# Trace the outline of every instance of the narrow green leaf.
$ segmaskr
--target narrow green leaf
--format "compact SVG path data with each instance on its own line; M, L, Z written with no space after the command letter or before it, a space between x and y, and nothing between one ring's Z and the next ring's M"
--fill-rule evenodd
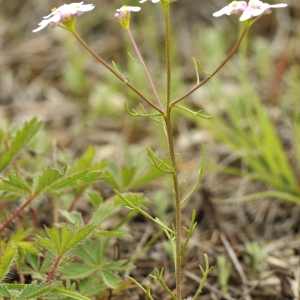
M39 256L31 253L26 253L26 259L30 265L33 270L37 272L38 272L39 268Z
M130 264L126 261L128 260L123 259L123 260L114 261L103 264L103 268L112 271L122 271L130 269L132 266L132 264Z
M77 181L80 182L80 180L84 180L87 176L88 174L88 170L85 170L78 173L62 179L52 185L51 186L49 189L51 191L57 190L62 188L66 188L74 185Z
M11 297L13 296L8 290L6 285L4 284L0 284L0 295L2 296Z
M19 173L14 174L16 175L9 175L8 180L2 179L2 183L0 183L0 190L10 191L19 194L31 194L31 188L27 183L21 176Z
M104 231L106 230L98 230L97 233L98 236L115 237L116 238L124 237L128 236L127 230L120 229L118 230L109 231L111 230Z
M17 233L11 236L7 243L9 244L14 241L14 242L18 242L23 240L24 239L31 233L32 229L28 229L24 231L24 229L20 229Z
M113 289L116 289L121 281L121 280L118 276L107 270L103 269L101 271L101 276L103 280L104 283L109 287Z
M41 192L45 192L57 181L64 176L66 170L63 170L62 173L57 170L51 169L50 167L46 167L48 168L43 169L42 173L39 177L36 189L35 188L34 194L37 195L41 193Z
M82 300L91 300L91 299L74 292L59 288L56 288L51 291L54 293L60 295L69 297L73 299Z
M1 242L0 246L2 251L0 259L0 282L2 282L9 271L13 262L17 255L17 251L16 247L14 243L6 244L3 243L5 242Z
M34 242L24 241L19 241L21 242L16 242L16 245L18 249L21 249L27 251L25 252L30 252L36 254L40 253L39 252L39 250Z
M45 227L46 232L49 237L51 242L55 248L57 252L57 254L61 254L61 242L59 230L58 228L54 227L51 228Z
M87 184L91 184L97 181L102 180L105 178L104 173L100 171L95 171L88 173L85 177L81 179L82 183Z
M39 245L43 247L48 250L57 254L58 253L57 249L58 250L54 245L49 239L38 236L38 241Z
M4 152L0 157L0 171L4 170L6 167L12 160L16 155L30 140L36 133L38 131L42 124L42 122L38 122L36 118L34 118L30 121L25 123L22 129L19 130L16 134L15 138L12 142L8 150L4 151Z
M72 238L73 232L69 231L65 225L61 230L61 254L63 254L67 252L68 246Z

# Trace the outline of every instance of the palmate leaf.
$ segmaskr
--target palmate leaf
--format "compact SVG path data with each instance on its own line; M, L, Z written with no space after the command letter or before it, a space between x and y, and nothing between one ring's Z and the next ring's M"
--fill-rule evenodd
M65 254L82 241L95 227L94 225L87 225L78 227L73 226L70 230L65 226L60 229L54 227L52 228L47 228L46 226L46 231L49 238L45 238L38 236L38 240L40 245L53 252L61 256Z
M8 241L8 245L9 244L14 241L15 242L19 242L25 239L30 234L32 230L30 229L28 229L24 231L23 227L22 229L19 230L16 234L12 235Z
M0 171L4 170L6 167L12 160L16 155L30 140L36 133L38 131L42 124L42 122L38 122L36 118L34 118L30 121L25 123L25 124L22 129L19 130L16 135L10 146L0 157Z
M64 188L73 187L74 185L78 185L83 184L83 185L90 184L96 181L103 179L103 172L98 171L94 171L90 172L89 170L85 170L75 174L69 176L65 178L63 178L66 172L67 167L65 167L60 171L48 167L43 169L42 173L39 177L37 185L34 194L37 195L41 193L50 193Z
M5 291L5 287L7 290L12 291L11 295L13 299L21 299L23 300L28 299L32 300L37 298L40 299L47 299L52 300L63 299L68 300L72 299L83 300L92 300L71 290L66 290L68 289L61 288L61 285L57 283L53 284L47 284L43 283L38 286L35 281L33 283L29 285L23 284L12 284L0 285L0 291ZM22 298L20 298L20 292ZM50 289L48 292L48 287ZM5 286L4 288L1 286Z
M96 152L96 148L93 146L89 146L85 151L81 157L77 159L77 170L79 171L84 170L87 168L91 168L93 164L93 162Z
M121 281L120 277L109 271L105 269L102 269L101 272L101 276L103 281L106 285L107 286L113 289L116 289Z
M93 224L99 224L116 212L120 207L112 201L106 201L102 203L101 203L93 215L89 223Z
M2 296L11 297L13 296L8 290L6 285L4 284L0 284L0 295Z
M21 293L18 297L18 300L33 299L42 295L45 294L49 293L53 289L59 285L59 283L50 284L46 284L43 282L38 285L36 281L33 281L30 285L26 285L21 291Z
M98 239L92 242L90 239L86 239L84 242L73 250L73 253L80 258L85 261L85 263L93 265L100 265L102 262L101 258L102 256L102 248L101 241Z
M99 282L97 278L87 278L82 280L81 280L79 284L79 290L80 294L84 295L88 297L94 296L102 291L106 289L106 286L102 283L99 284Z
M25 194L31 195L31 188L27 183L21 176L19 173L14 174L16 175L9 175L8 180L2 179L2 183L0 183L0 190L9 191L15 193L24 195Z
M91 277L91 275L98 270L97 266L82 264L73 263L63 268L62 273L62 279L80 279L88 277Z
M26 274L30 274L33 279L36 280L44 280L47 278L47 274L49 271L53 263L53 256L52 254L48 252L42 257L39 255L34 254L27 252L26 254L26 258L27 264L24 264L20 267L22 267L22 271L24 275Z
M2 282L9 271L13 262L15 259L17 255L17 249L14 243L6 244L3 242L2 241L0 245L2 251L0 259L0 282Z
M43 192L46 192L51 186L52 185L64 176L66 171L66 167L60 172L57 170L51 169L50 167L46 167L48 168L43 169L42 173L39 177L37 185L35 189L34 194L37 195Z
M103 264L103 268L112 271L121 271L128 270L132 269L133 266L126 261L128 260L123 259L122 260L114 261Z
M64 210L59 210L61 215L70 222L70 224L84 225L84 221L81 213L80 213L76 211L71 211L71 212Z

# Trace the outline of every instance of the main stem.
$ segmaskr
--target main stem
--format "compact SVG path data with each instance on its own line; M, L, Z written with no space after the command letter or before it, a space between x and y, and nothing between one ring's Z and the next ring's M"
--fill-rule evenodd
M169 10L169 4L164 9L165 21L166 43L166 57L167 79L167 108L166 113L164 117L169 148L169 152L172 166L173 170L173 184L175 195L175 213L176 215L175 226L176 254L175 261L176 283L176 296L177 300L181 300L181 257L180 253L181 249L181 204L179 187L178 180L177 167L175 151L174 146L173 133L171 121L171 112L172 108L171 101L171 44L170 33Z

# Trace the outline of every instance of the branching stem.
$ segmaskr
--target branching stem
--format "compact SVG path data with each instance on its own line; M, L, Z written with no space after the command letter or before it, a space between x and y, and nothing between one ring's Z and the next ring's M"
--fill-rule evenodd
M77 33L76 31L72 31L73 34L76 38L83 46L86 50L92 54L96 59L120 80L124 83L140 97L152 107L159 112L163 114L164 114L164 111L162 110L153 103L143 95L132 85L127 81L117 72L105 61L92 50Z
M221 70L224 66L234 54L240 45L245 36L247 32L250 27L251 26L247 24L244 29L241 35L236 43L230 52L225 59L213 73L209 76L208 76L202 81L195 86L189 91L185 94L179 98L173 101L171 104L174 105L187 97L203 85Z
M128 29L127 31L130 38L131 42L138 57L139 61L141 64L146 74L148 80L159 105L160 108L163 112L163 108L160 99L156 90L153 82L149 72L145 63L135 42L134 38L130 30Z

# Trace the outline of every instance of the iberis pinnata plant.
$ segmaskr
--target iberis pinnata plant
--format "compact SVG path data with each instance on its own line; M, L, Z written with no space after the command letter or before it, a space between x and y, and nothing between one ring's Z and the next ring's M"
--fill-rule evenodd
M279 4L271 5L267 3L263 3L262 1L258 0L249 0L248 4L244 1L234 1L220 10L214 13L213 15L214 17L218 17L224 15L241 14L240 21L245 21L250 19L254 17L257 17L262 15L271 13L271 8L280 8L285 7L288 5L283 3Z
M199 60L194 59L197 81L193 87L177 99L172 99L172 78L171 29L169 18L169 6L178 0L151 0L152 3L160 3L163 9L165 25L166 67L166 94L162 101L156 90L155 85L136 43L130 29L130 12L138 12L140 7L123 5L114 16L127 32L139 62L143 68L153 94L153 98L148 98L144 92L137 90L127 77L123 75L113 61L112 66L91 49L75 31L75 20L82 13L94 9L94 5L90 4L76 3L61 6L53 9L51 14L47 16L39 23L39 27L32 32L40 31L48 25L61 27L70 31L83 46L88 51L106 68L135 93L140 99L148 104L146 108L140 103L141 112L129 109L125 102L125 109L131 116L141 118L145 117L161 125L165 134L168 147L168 157L161 158L157 156L151 148L146 147L149 155L148 160L153 167L172 177L172 190L170 194L174 195L175 211L175 224L165 224L160 220L151 216L144 211L137 198L130 197L115 190L115 192L129 208L135 212L139 212L152 221L164 231L171 244L174 258L174 265L176 281L176 291L169 289L163 279L163 270L159 271L156 269L151 277L159 282L167 294L174 300L182 300L182 257L196 226L195 216L196 212L192 212L189 227L183 227L183 222L181 214L182 208L197 188L203 171L204 155L202 151L202 165L198 172L197 180L188 193L186 193L187 183L180 183L178 175L178 166L180 162L180 156L175 150L173 131L173 125L171 116L174 109L180 109L195 116L207 119L212 118L201 113L201 111L195 112L179 103L198 89L218 73L235 53L252 24L260 17L271 12L272 8L287 7L286 3L271 5L258 0L242 1L234 1L212 15L216 17L235 14L241 15L240 21L245 21L245 28L238 40L227 56L215 70L211 73L203 71ZM202 291L205 280L211 270L208 264L207 256L205 256L206 267L204 271L200 266L203 275L203 279L196 293L192 299L197 299ZM154 300L151 294L150 285L142 286L135 279L129 278L137 284L150 300ZM206 77L200 82L198 69L204 72ZM185 240L182 235L183 228L186 232ZM143 3L148 0L141 0L138 2ZM148 112L149 106L152 111Z

